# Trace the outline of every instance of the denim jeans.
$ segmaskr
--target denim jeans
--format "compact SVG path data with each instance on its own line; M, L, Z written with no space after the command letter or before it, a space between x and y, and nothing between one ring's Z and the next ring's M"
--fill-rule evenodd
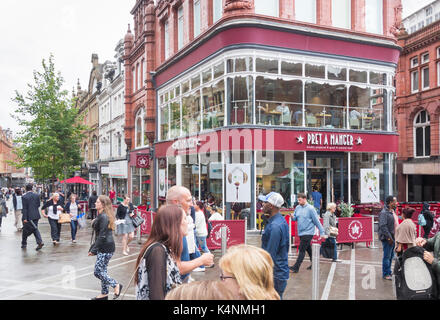
M209 253L210 251L207 246L206 237L206 236L202 237L196 237L196 241L198 247L199 245L201 249L204 253Z
M276 290L279 295L281 300L282 300L282 297L287 285L287 280L282 280L275 278L274 279L274 289Z
M76 220L71 220L70 224L71 226L71 232L72 240L75 240L76 239L76 235L78 228L78 221Z
M337 245L336 238L330 237L329 236L330 241L332 241L334 245L334 252L333 259L336 260L337 260Z
M387 241L382 241L383 249L383 260L382 265L383 277L387 276L391 276L392 272L391 271L391 266L394 255L394 247L395 247L394 243L390 245Z

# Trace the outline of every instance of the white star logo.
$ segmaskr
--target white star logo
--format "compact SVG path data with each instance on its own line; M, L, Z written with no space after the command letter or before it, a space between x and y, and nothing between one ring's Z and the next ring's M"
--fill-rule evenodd
M304 136L303 138L301 134L298 138L297 136L297 141L298 143L302 143L304 139Z
M361 145L363 143L363 139L360 137L358 137L357 142L358 145Z
M360 233L359 232L359 227L356 223L351 229L353 235L356 234Z

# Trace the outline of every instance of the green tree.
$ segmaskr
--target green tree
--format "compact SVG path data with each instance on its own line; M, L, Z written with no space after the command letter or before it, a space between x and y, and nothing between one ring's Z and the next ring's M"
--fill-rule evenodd
M18 168L27 167L32 168L36 180L42 181L55 178L64 179L80 168L82 160L81 153L81 142L84 137L83 132L88 128L82 124L82 118L75 107L75 98L69 96L68 91L62 89L64 81L60 73L55 71L54 59L52 53L47 61L43 59L42 64L43 71L33 71L34 84L28 84L28 91L26 97L17 91L15 96L12 100L18 105L13 116L23 129L18 134L15 141L18 145L14 152L18 159L12 164Z

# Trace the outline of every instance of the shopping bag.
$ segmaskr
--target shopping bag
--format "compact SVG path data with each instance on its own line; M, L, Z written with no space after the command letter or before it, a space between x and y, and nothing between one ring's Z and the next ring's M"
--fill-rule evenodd
M83 213L80 213L77 217L78 224L80 228L85 228L86 226L86 216L85 212L81 212Z
M59 218L58 223L62 224L69 223L71 222L71 218L70 214L65 213L61 213L59 216Z

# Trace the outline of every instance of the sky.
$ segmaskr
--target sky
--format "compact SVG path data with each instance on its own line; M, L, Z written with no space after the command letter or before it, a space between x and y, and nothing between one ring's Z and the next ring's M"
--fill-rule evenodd
M42 70L41 63L43 59L47 60L52 52L54 56L55 68L60 72L65 81L65 89L71 92L76 86L79 78L82 89L87 89L91 68L91 57L93 53L98 54L100 63L110 60L114 61L116 43L125 36L129 24L133 26L133 19L130 13L137 0L0 0L0 73L1 77L0 94L0 126L5 129L9 128L16 133L20 128L10 116L18 106L11 100L15 95L15 90L23 94L27 93L27 83L33 83L33 70ZM403 18L428 4L433 0L402 0Z

